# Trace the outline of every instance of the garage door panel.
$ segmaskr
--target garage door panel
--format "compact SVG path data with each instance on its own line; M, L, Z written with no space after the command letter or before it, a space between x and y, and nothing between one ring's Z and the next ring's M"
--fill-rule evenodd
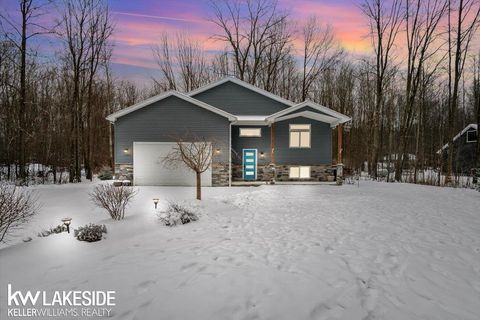
M164 142L156 143L134 142L134 185L153 185L176 186L194 186L196 182L195 179L195 172L183 164L173 168L164 164L163 160L172 150L176 143L168 143ZM211 168L202 174L202 186L211 186Z

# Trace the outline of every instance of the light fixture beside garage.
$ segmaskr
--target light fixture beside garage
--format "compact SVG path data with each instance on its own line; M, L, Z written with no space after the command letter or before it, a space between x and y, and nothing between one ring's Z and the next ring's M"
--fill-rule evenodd
M123 150L124 154L129 154L129 148L126 148Z
M260 158L263 158L261 159L265 158L265 153L264 152L260 152Z
M217 155L221 153L221 152L220 148L216 148L215 150L215 154Z

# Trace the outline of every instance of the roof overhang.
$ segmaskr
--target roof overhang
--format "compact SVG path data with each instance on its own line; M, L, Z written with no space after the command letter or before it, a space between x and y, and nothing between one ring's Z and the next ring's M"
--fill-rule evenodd
M231 82L250 90L260 94L264 96L277 101L288 106L293 106L294 102L285 99L279 96L257 87L234 77L226 77L219 80L201 87L192 91L188 92L188 96L194 96L200 93L208 90L218 86L227 82Z
M345 123L351 121L351 118L345 115L311 101L306 101L295 105L291 107L278 112L266 118L267 123L271 123L297 117L304 117L312 119L323 122L329 123L333 128L339 124ZM305 107L309 107L320 112L318 113L311 111L302 111L297 113L293 113L293 112Z
M336 118L322 114L310 111L304 111L300 112L286 115L281 117L275 118L275 122L280 121L286 120L298 117L303 117L330 124L330 125L333 129L335 127L339 124L339 120Z
M168 91L150 98L131 106L114 113L113 113L106 117L106 119L113 123L119 118L123 116L147 106L151 104L169 97L174 96L178 98L188 102L222 116L227 118L230 121L236 121L237 117L227 112L217 108L179 92L175 91Z

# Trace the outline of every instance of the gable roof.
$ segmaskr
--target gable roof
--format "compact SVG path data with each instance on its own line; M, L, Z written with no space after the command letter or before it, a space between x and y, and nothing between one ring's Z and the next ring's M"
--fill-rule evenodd
M182 93L175 91L168 91L145 100L126 108L111 114L105 118L111 122L115 122L119 118L132 112L138 110L151 104L169 97L174 96L178 98L191 103L214 113L218 114L227 118L231 121L235 121L237 118L233 115L229 113L186 95Z
M194 90L187 92L188 96L194 96L202 92L206 91L223 84L227 82L231 82L238 85L264 96L277 101L288 106L293 106L295 103L286 99L250 84L237 78L229 76L216 81Z
M297 104L273 114L265 119L270 123L283 118L288 120L285 116L292 112L300 109L304 107L310 107L327 115L328 116L322 115L315 115L319 119L324 119L319 121L327 122L333 125L346 122L351 121L351 118L345 115L311 101L308 100L301 103ZM295 114L289 115L291 117L289 118L301 116L308 115L309 119L315 113L310 111L304 111ZM332 119L336 119L336 123L332 120Z
M453 143L455 141L462 136L462 135L468 131L473 130L478 130L477 124L472 124L474 123L467 125L465 128L452 139ZM447 143L440 149L436 152L437 154L441 153L444 149L448 148L448 143Z

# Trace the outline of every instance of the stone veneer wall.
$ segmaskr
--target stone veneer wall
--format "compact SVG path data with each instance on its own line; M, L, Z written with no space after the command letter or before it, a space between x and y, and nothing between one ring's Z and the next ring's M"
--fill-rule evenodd
M297 165L276 165L275 168L275 181L333 181L334 175L334 168L330 165L311 165L311 179L289 179L289 168L292 166L299 166ZM272 181L273 173L269 165L259 165L257 171L257 181ZM237 181L243 180L242 175L242 165L236 164L232 164L232 180Z
M115 173L114 178L118 180L129 180L133 182L133 164L115 164Z
M229 182L229 174L228 176L229 169L228 164L220 163L213 163L212 168L212 186L228 186ZM115 179L122 180L129 180L133 182L133 164L115 164Z
M311 166L311 179L289 179L289 169L291 165L277 165L276 168L275 177L276 181L333 181L334 174L333 172L334 168L330 165L321 165ZM228 174L229 170L228 163L212 163L212 186L228 186L229 182ZM131 180L133 183L133 164L115 164L115 179L124 180ZM273 173L269 165L259 165L257 169L257 181L272 181ZM242 181L242 165L236 164L232 164L232 181Z
M212 186L228 186L229 184L229 167L228 163L213 163L212 166Z

